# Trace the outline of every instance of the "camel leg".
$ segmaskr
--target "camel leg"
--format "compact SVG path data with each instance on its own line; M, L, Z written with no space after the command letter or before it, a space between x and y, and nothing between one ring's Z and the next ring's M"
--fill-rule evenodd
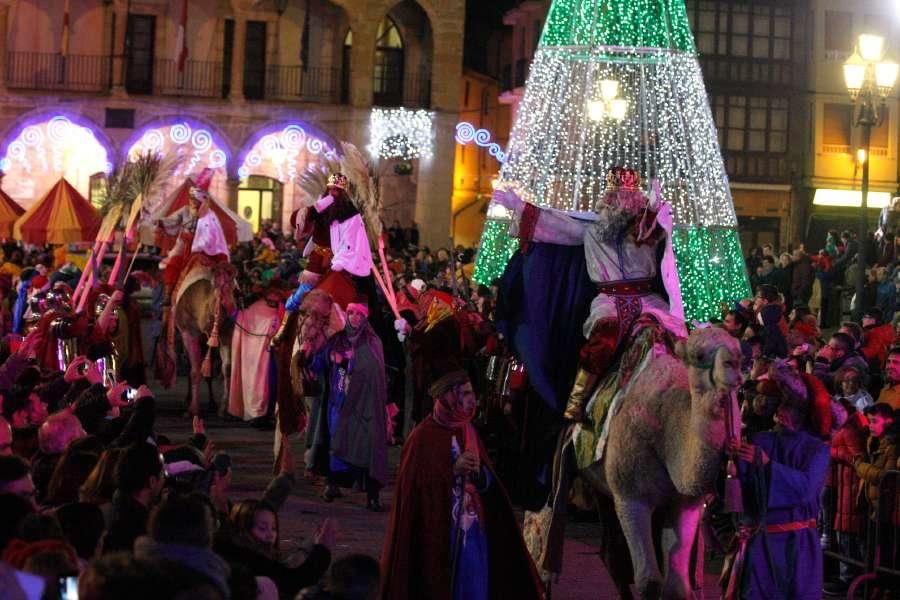
M659 597L662 581L662 577L656 560L652 532L651 520L653 508L646 504L635 500L616 498L615 503L615 509L627 541L634 569L636 590L640 599L655 599Z
M199 415L199 393L201 377L201 368L202 358L199 337L193 335L182 331L182 340L189 358L190 366L190 401L188 412L192 415Z
M696 539L703 508L703 498L687 500L675 506L672 513L674 534L674 543L668 551L667 570L663 597L677 599L691 599L693 594L691 579L691 560L692 548Z

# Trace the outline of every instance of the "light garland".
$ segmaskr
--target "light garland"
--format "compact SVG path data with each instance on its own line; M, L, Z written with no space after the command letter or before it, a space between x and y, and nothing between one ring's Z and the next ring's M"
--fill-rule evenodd
M57 115L41 120L28 122L7 145L0 161L0 168L6 175L4 186L11 196L26 206L39 199L60 177L64 177L84 194L88 192L90 177L98 172L109 173L113 168L107 148L99 141L98 136L91 128L80 125L64 115Z
M549 12L540 43L541 46L604 46L669 48L694 53L694 44L683 0L554 0Z
M750 296L750 292L738 235L735 229L693 227L674 229L673 241L686 321L706 322L713 318L721 318L723 309L731 309L735 302Z
M492 136L491 132L483 128L476 129L474 125L468 122L459 122L456 127L456 142L461 145L466 145L473 142L480 147L486 148L489 155L493 157L502 164L506 159L506 154L500 145L491 141Z
M320 155L332 161L337 158L336 150L326 142L310 134L299 124L290 124L278 131L265 134L256 141L244 157L238 171L238 175L242 180L263 170L265 175L273 177L284 183L293 183L306 167L306 161L300 161L300 157L305 154L316 160ZM302 162L302 169L298 169L298 162Z
M161 154L173 152L184 158L173 174L173 177L196 175L206 167L214 169L227 168L228 155L225 149L216 142L214 134L206 128L183 121L161 126L147 128L142 131L139 138L129 147L127 154L128 160L134 160L140 155L148 151Z
M370 116L370 143L367 148L372 156L385 159L398 158L405 160L428 159L433 155L433 141L434 137L433 124L436 113L425 110L410 110L403 108L390 109L372 108Z
M86 160L98 166L93 172L110 172L113 168L106 149L97 139L94 133L90 128L78 125L65 116L57 115L43 122L33 123L23 127L19 134L7 145L5 155L0 161L0 169L7 173L16 164L28 173L53 171L62 172L66 170L66 165L73 160Z
M694 56L654 48L615 53L608 48L545 48L538 51L510 139L507 160L500 174L500 183L525 188L536 204L568 211L597 210L604 195L606 170L614 164L639 169L645 181L659 179L663 197L672 204L676 225L736 226L737 220L698 61ZM619 93L630 107L622 120L592 120L585 99L593 97L601 80L619 81Z
M683 1L679 0L553 0L507 147L507 158L498 177L497 188L511 191L535 205L573 212L598 210L604 196L606 171L610 166L625 166L639 171L644 181L659 180L662 198L672 204L677 260L687 318L703 320L719 315L719 303L750 293L736 232L737 220L715 128ZM590 99L595 98L602 82L618 82L618 95L628 105L622 120L592 118ZM484 271L503 270L494 265ZM491 254L499 261L503 253Z
M485 224L480 246L477 254L473 278L477 282L484 285L489 285L495 280L501 277L507 263L519 246L518 239L508 236L509 220L488 218Z

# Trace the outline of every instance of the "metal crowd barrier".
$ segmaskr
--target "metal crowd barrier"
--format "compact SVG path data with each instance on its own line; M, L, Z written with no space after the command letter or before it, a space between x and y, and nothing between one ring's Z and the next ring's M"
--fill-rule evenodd
M867 599L876 587L886 591L900 589L900 505L900 470L888 470L879 483L879 496L875 511L875 519L870 518L870 511L866 510L861 516L865 524L865 534L860 536L863 553L861 557L850 556L833 549L823 550L825 556L839 562L853 566L861 571L850 583L846 596L849 600L853 600L862 586L862 598ZM825 535L833 535L834 510L828 510L828 506L835 507L838 493L837 487L838 465L832 462L831 471L832 488L825 488L828 492L823 499L826 508L822 528ZM854 496L860 492L857 484L852 492Z

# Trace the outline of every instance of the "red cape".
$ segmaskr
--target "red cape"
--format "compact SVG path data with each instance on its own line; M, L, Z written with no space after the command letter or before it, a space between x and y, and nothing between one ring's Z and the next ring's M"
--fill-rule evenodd
M440 426L430 416L415 428L404 445L396 485L396 492L382 556L383 600L451 600L451 563L450 552L451 500L453 477L450 456L452 435L462 444L466 440L462 429L451 430ZM491 487L482 496L484 512L484 528L488 542L489 598L543 599L543 588L525 544L506 492L493 470L479 440L479 452L482 463L490 472L492 479Z

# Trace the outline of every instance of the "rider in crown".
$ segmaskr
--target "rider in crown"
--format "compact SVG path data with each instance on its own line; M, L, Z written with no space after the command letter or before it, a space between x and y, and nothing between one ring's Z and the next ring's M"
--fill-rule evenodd
M374 304L374 289L371 280L373 261L365 224L359 211L350 199L348 178L340 173L333 173L327 180L327 193L312 205L297 212L292 219L295 223L295 239L306 244L304 254L309 260L300 278L300 284L285 304L285 314L281 325L272 342L277 345L285 336L291 321L299 309L305 295L314 288L328 292L337 304L344 307L359 294L365 295L370 304Z
M493 196L494 201L516 212L518 217L518 236L524 245L531 241L584 246L588 275L597 288L597 295L591 304L589 315L583 326L583 333L587 340L580 353L579 369L564 412L565 419L576 422L584 420L586 406L598 382L612 364L632 326L642 314L650 314L666 329L678 337L686 334L683 319L673 314L669 304L653 285L660 267L657 250L660 243L671 235L671 207L662 200L654 182L653 198L649 198L642 192L640 175L632 169L615 166L608 171L605 192L595 220L580 219L561 211L537 207L522 200L511 190L498 189ZM663 283L670 297L677 288L677 276L674 270L674 255L667 249L662 266Z

